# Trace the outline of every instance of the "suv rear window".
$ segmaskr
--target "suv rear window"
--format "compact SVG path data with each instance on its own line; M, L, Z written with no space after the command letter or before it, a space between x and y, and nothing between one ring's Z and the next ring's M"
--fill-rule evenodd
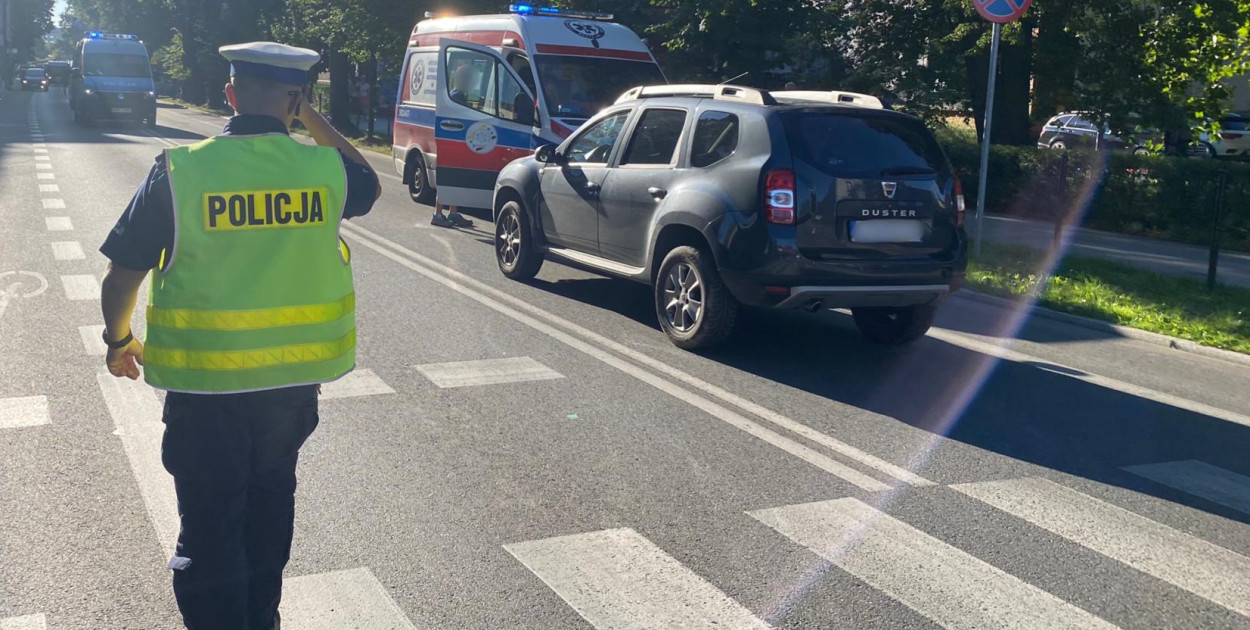
M893 116L868 116L823 112L795 112L783 116L783 122L794 158L834 176L871 178L894 175L935 173L946 170L946 159L934 137L919 121Z

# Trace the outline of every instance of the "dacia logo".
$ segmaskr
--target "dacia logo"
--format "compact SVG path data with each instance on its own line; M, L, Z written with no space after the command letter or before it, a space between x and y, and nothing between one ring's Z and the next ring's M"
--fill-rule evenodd
M326 224L325 207L328 191L325 187L308 189L209 193L204 195L205 228L209 231L243 230L308 227Z

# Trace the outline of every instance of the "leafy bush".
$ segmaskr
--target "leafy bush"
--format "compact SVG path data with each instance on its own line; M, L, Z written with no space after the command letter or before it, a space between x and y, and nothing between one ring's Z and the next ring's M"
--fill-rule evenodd
M996 145L991 147L986 196L987 211L1052 221L1063 212L1077 219L1084 210L1083 225L1099 229L1209 246L1215 229L1217 184L1220 173L1227 173L1228 180L1223 219L1219 228L1223 248L1250 251L1250 165L1234 162L1116 154L1105 157L1093 151L1061 151ZM939 130L938 135L963 186L970 208L975 206L978 189L980 149L972 134L955 130ZM1060 172L1066 168L1067 173L1065 190L1059 190Z

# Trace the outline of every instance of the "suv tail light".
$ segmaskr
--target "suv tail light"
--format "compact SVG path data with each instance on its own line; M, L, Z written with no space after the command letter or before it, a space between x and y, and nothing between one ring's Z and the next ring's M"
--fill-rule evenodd
M956 208L956 227L963 227L965 223L966 211L966 204L961 181L956 176L954 179L954 200Z
M765 218L767 222L779 225L795 225L795 177L793 171L786 169L779 169L768 172L764 194L764 202Z

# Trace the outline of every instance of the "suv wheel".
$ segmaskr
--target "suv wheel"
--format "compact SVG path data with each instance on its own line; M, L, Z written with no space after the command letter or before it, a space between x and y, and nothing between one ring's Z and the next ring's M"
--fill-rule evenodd
M508 278L521 281L532 279L538 272L543 263L543 257L535 248L531 225L527 220L526 213L517 201L509 201L501 209L495 221L495 240L497 261L500 271Z
M661 264L654 286L655 301L660 326L673 344L683 349L690 350L711 348L725 340L732 331L736 319L738 305L723 283L709 254L690 246L679 246L668 253Z
M419 150L415 150L410 167L412 171L409 178L409 190L410 196L415 203L426 205L433 205L435 192L430 184L424 160Z
M931 303L900 308L886 307L875 307L853 308L852 313L854 321L864 337L875 343L890 345L901 345L909 343L924 336L934 321L937 309L937 303Z
M1051 150L1058 150L1060 151L1068 149L1066 143L1062 140L1054 140L1050 145Z

